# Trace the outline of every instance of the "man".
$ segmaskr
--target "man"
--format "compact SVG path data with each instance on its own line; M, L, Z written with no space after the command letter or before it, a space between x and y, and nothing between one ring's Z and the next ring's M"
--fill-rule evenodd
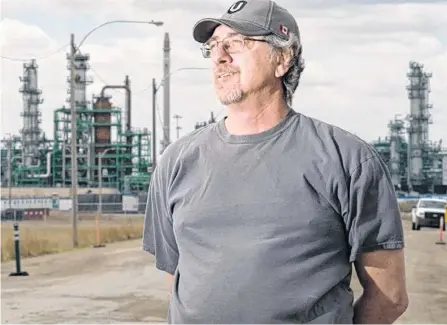
M153 175L148 196L143 243L144 249L155 255L156 267L168 273L172 281L168 322L173 323L392 323L404 312L408 304L406 291L403 248L404 242L400 212L387 169L375 151L363 141L343 130L296 112L291 108L292 98L303 69L302 48L297 23L287 10L268 0L235 1L221 19L203 19L194 26L194 39L202 44L202 54L212 63L214 85L217 95L228 111L224 119L195 131L172 144L166 149ZM352 263L356 269L364 292L354 304L350 287Z

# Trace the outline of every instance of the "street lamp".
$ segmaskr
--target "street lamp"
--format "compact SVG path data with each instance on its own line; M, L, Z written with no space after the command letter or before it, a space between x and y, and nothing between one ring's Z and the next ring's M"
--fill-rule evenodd
M155 169L156 165L156 107L156 95L160 87L164 85L165 80L175 73L184 70L209 70L209 68L195 67L187 67L183 68L179 68L171 72L167 75L162 78L158 86L157 87L155 78L152 79L152 171ZM163 132L164 138L169 138L165 136L168 130L163 127ZM162 152L166 149L167 143L164 144Z
M71 34L71 39L70 43L71 47L70 66L70 99L71 121L71 165L72 207L72 217L73 239L73 247L78 247L77 228L77 170L78 172L77 163L77 127L76 123L77 119L75 98L74 94L75 90L75 72L76 68L74 63L75 61L75 54L86 39L95 31L104 26L117 23L147 24L151 24L158 27L163 25L163 22L159 21L148 21L126 20L115 20L106 22L96 27L86 34L77 47L75 46L74 39L74 34Z
M141 24L149 24L154 25L158 27L162 26L164 23L161 21L152 21L154 20L148 21L128 20L112 20L114 21L109 21L99 25L93 29L88 32L81 41L78 46L79 49L83 43L92 33L101 28L107 25L119 23Z

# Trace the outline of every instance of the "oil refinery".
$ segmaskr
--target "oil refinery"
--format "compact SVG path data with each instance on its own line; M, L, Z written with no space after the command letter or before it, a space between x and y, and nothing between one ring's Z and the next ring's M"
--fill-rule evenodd
M87 86L93 82L88 76L89 62L89 54L76 53L74 57L75 73L73 90L68 76L69 87L67 103L70 103L73 94L77 112L76 123L76 134L77 180L79 188L96 188L100 183L104 188L114 189L120 193L136 193L146 191L150 178L153 155L151 148L155 142L147 129L137 130L132 127L132 94L129 76L125 77L122 85L105 85L100 94L87 100ZM40 128L42 94L38 82L38 66L34 59L23 66L22 86L20 92L23 98L23 126L19 135L2 140L1 159L1 187L28 188L70 188L72 183L71 170L71 146L72 116L70 108L61 107L54 110L52 139L48 139ZM390 134L371 143L387 163L396 191L404 193L430 193L443 194L447 193L447 151L442 149L442 141L434 143L429 141L429 125L433 122L430 113L430 73L425 72L422 64L410 62L407 76L409 81L407 88L409 103L409 115L403 118L397 117L388 124ZM108 88L123 88L126 92L126 100L124 109L112 105L110 96L105 94ZM163 128L169 130L170 113L169 106L169 81L165 81L165 91ZM165 77L169 75L169 36L165 35L163 50L165 61ZM195 129L216 121L212 115L210 121L196 124ZM71 65L71 54L67 55L68 69ZM165 137L162 142L164 146L170 141Z
M77 52L71 61L71 54L67 55L67 67L69 71L67 82L69 82L67 104L74 98L76 110L76 141L77 183L79 188L96 188L101 181L103 187L115 189L120 192L136 192L145 191L150 180L151 160L151 132L146 129L138 130L132 127L132 111L130 78L126 76L122 85L104 85L99 96L93 96L89 101L87 97L87 86L93 82L88 75L90 55ZM41 114L39 106L42 102L42 93L38 86L38 67L35 59L23 65L23 74L20 78L22 85L20 89L23 99L23 125L19 135L2 140L1 159L1 187L28 188L70 188L72 183L71 171L72 163L71 155L72 115L70 107L61 107L54 110L53 125L53 139L49 141L40 128ZM127 94L124 109L112 105L110 96L105 93L108 88L123 88ZM70 75L72 61L74 65L74 81L72 87ZM101 171L98 170L101 162ZM165 40L169 40L165 34Z
M389 135L384 138L376 140L372 144L387 164L396 190L402 193L424 193L447 194L447 150L442 148L442 140L435 142L429 141L429 125L434 122L429 111L432 107L430 103L430 80L432 74L425 71L422 64L413 61L409 63L407 92L410 105L410 113L405 117L396 117L388 123Z

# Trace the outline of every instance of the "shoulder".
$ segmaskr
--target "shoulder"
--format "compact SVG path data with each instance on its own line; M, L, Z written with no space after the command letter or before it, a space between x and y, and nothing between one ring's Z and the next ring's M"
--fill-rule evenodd
M342 128L320 120L319 119L310 117L300 113L299 125L301 129L309 137L309 141L314 147L324 151L329 160L333 162L336 161L341 163L343 169L347 175L351 174L366 162L383 164L380 156L373 146L354 134Z
M167 147L160 157L158 163L156 167L156 171L167 173L170 177L182 162L186 156L190 156L192 152L195 152L197 148L206 145L209 138L215 127L215 124L209 124L193 131L173 142Z

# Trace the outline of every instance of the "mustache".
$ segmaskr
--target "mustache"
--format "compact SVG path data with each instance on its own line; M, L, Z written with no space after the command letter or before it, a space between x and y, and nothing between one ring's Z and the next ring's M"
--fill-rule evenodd
M214 74L218 76L227 73L235 73L239 72L238 69L233 68L229 67L224 67L226 68L219 68L214 71Z

